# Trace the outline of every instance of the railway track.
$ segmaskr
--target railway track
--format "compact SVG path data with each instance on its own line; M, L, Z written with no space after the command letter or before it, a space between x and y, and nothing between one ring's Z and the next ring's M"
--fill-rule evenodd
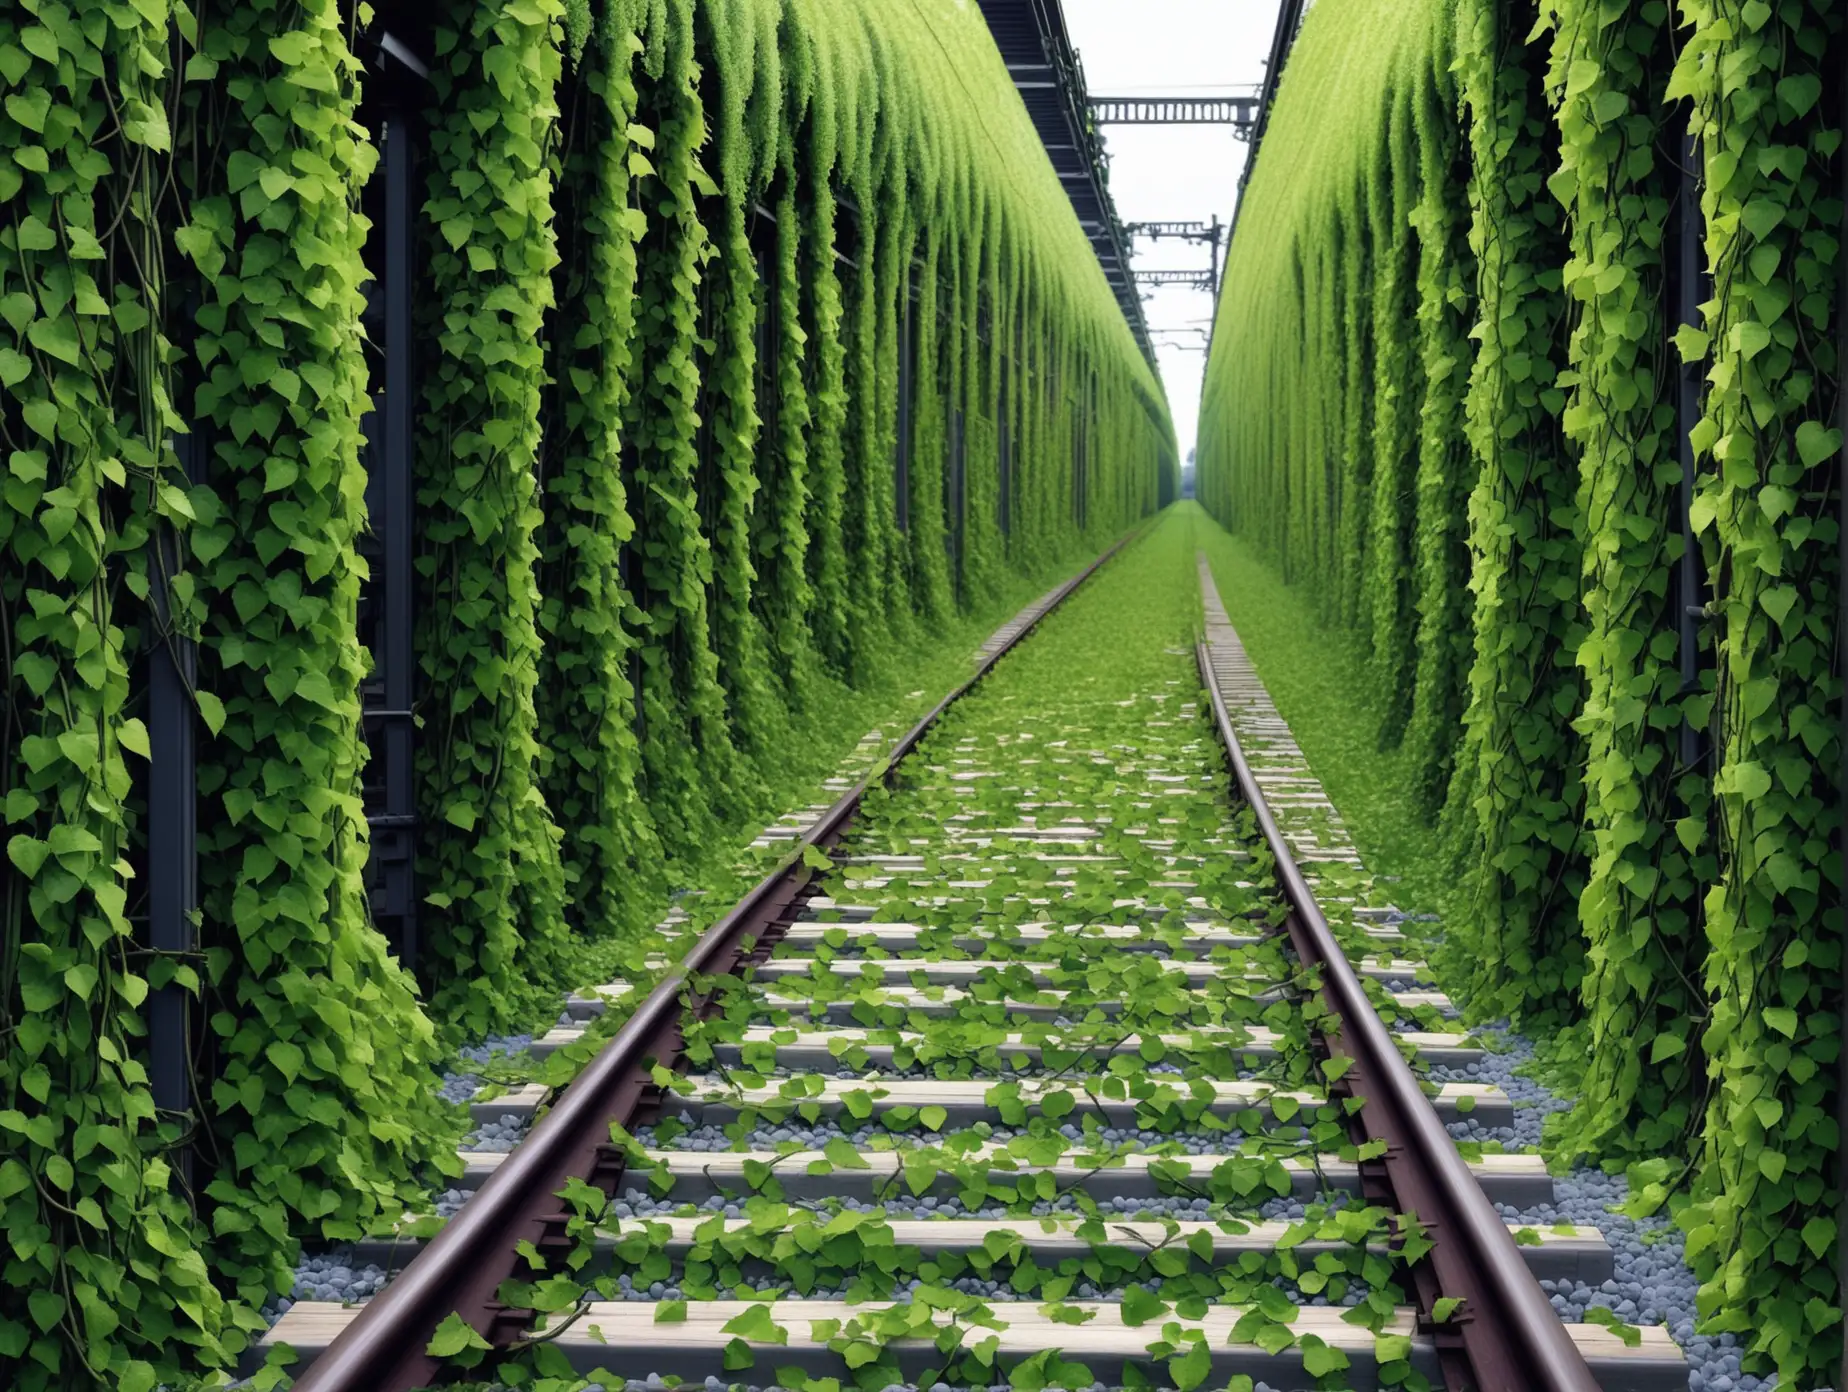
M1595 1228L1509 1229L1488 1203L1545 1203L1552 1185L1536 1156L1487 1154L1466 1165L1445 1135L1445 1121L1505 1118L1509 1099L1480 1084L1422 1087L1403 1057L1455 1066L1480 1055L1378 907L1355 901L1325 922L1298 862L1345 886L1353 853L1247 664L1206 577L1206 634L1194 651L1175 641L1195 578L1174 537L1156 531L1033 640L1026 636L1084 580L1061 588L996 638L983 670L1014 654L987 682L945 702L870 776L767 838L792 842L789 860L713 927L638 1005L619 988L584 993L539 1050L566 1048L617 998L633 1013L511 1155L468 1157L479 1192L367 1308L297 1303L258 1352L289 1344L311 1362L298 1388L396 1392L475 1360L468 1328L553 1370L785 1387L805 1376L933 1384L1221 1386L1241 1374L1276 1389L1396 1384L1653 1392L1686 1386L1685 1363L1662 1331L1560 1325L1534 1280L1605 1278L1612 1254ZM498 1103L532 1110L549 1100L529 1091ZM1227 796L1228 759L1244 800Z

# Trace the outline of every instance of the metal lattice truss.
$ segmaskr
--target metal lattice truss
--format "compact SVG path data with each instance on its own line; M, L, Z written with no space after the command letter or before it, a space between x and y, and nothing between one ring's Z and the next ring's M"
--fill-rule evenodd
M1149 335L1130 258L1129 238L1118 218L1109 193L1107 158L1087 96L1082 70L1072 46L1058 0L979 0L980 7L1002 56L1126 318L1146 354L1152 355Z
M1248 140L1257 119L1260 100L1254 95L1192 98L1136 97L1092 97L1090 103L1096 125L1230 125L1237 139Z
M1198 270L1176 269L1134 271L1134 277L1138 286L1183 286L1202 289L1210 293L1216 290L1216 274L1212 268Z
M1211 222L1164 221L1127 223L1124 229L1131 237L1142 236L1154 241L1174 239L1205 244L1217 249L1226 239L1225 228L1216 216Z

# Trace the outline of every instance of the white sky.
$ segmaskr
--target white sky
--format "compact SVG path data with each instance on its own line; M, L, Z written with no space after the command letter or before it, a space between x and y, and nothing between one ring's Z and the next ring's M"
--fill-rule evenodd
M1262 82L1280 0L1063 0L1067 24L1093 96L1173 95L1206 96L1253 90ZM1246 148L1223 126L1109 126L1103 130L1111 160L1111 189L1120 218L1126 222L1230 220ZM1196 439L1205 338L1184 331L1208 328L1213 300L1204 290L1162 286L1146 293L1145 311L1171 405L1183 460ZM1137 238L1134 264L1143 269L1205 267L1205 245Z

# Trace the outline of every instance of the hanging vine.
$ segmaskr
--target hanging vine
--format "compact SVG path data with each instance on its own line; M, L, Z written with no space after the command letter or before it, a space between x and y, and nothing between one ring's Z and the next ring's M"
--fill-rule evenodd
M1376 378L1370 532L1367 543L1372 671L1383 692L1380 738L1382 746L1398 744L1411 713L1415 654L1415 617L1411 605L1411 543L1415 517L1415 476L1421 388L1418 379L1418 240L1409 233L1410 221L1417 207L1417 149L1412 105L1417 99L1416 89L1402 89L1392 100L1386 119L1386 174L1377 190L1381 202L1372 212L1376 247L1390 248L1376 267L1373 333Z
M180 421L172 403L160 213L174 149L166 109L174 82L167 7L82 5L0 17L0 69L8 94L0 115L0 198L9 208L0 248L0 424L8 457L0 519L0 670L6 696L0 738L8 865L0 890L0 1209L10 1238L0 1274L0 1383L25 1390L107 1384L146 1392L182 1358L217 1367L242 1346L235 1315L208 1281L182 1185L167 1157L195 1118L158 1115L139 1053L150 981L197 993L197 964L151 963L135 949L127 867L139 830L129 802L151 747L130 702L132 643L164 641L137 604L160 588L178 636L195 625L190 579L150 572L149 540L185 529L196 508L169 442Z
M440 29L430 117L428 284L422 330L439 351L426 367L416 475L420 526L416 644L425 686L419 705L418 776L422 787L418 871L427 907L422 968L435 1010L449 1029L477 1034L511 1025L528 1005L520 983L549 984L557 978L564 937L564 874L555 827L538 786L535 695L540 657L535 539L542 521L535 475L545 366L542 332L557 258L551 222L562 6L505 2L449 10Z
M660 891L660 847L646 803L639 794L640 750L635 731L633 601L622 580L621 551L634 543L634 527L621 477L622 415L632 387L636 244L648 221L634 197L629 157L652 144L652 132L639 125L633 67L641 46L630 4L607 2L577 61L578 108L571 118L576 143L564 152L559 196L560 230L572 251L561 259L548 347L553 358L542 462L545 517L538 541L542 666L535 702L541 792L560 825L573 829L560 846L571 921L594 932L640 927Z
M1685 1216L1688 1258L1702 1278L1702 1329L1738 1333L1754 1366L1775 1369L1783 1386L1820 1385L1836 1377L1841 1350L1836 1250L1840 1164L1832 1088L1840 1039L1840 737L1838 463L1842 451L1839 302L1843 131L1821 104L1830 78L1842 72L1843 15L1817 0L1773 6L1688 0L1679 9L1690 30L1668 93L1692 97L1700 146L1706 258L1713 284L1703 327L1682 330L1681 353L1706 365L1706 398L1693 440L1702 468L1692 519L1703 537L1720 651L1712 724L1717 745L1712 848L1719 868L1705 895L1705 985L1713 1013L1700 1044L1711 1081L1696 1202Z
M641 86L644 109L655 113L656 151L636 164L643 204L658 211L640 245L636 352L648 366L629 401L625 425L641 539L636 566L641 636L640 707L646 792L666 846L690 852L709 836L738 774L717 657L711 645L708 597L713 565L710 543L701 530L695 484L698 468L698 291L713 251L695 201L719 191L698 160L707 132L697 88L691 9L674 5L653 18L646 37Z
M1557 270L1567 255L1561 211L1544 186L1555 132L1544 101L1545 50L1526 41L1534 15L1493 0L1480 0L1460 13L1459 54L1472 148L1471 238L1478 266L1477 346L1465 404L1467 437L1479 472L1469 503L1474 650L1467 708L1447 810L1464 845L1468 896L1455 928L1456 966L1471 982L1470 997L1485 1012L1521 1018L1576 1015L1583 956L1576 905L1585 873L1580 831L1582 744L1571 723L1580 703L1580 677L1570 659L1580 640L1577 471L1558 424L1565 394L1557 382L1565 359L1565 306Z
M1432 817L1442 808L1450 780L1457 724L1462 714L1469 657L1468 628L1470 564L1467 507L1476 468L1464 432L1464 400L1470 373L1469 312L1473 306L1475 270L1467 238L1467 212L1453 192L1468 182L1467 136L1457 128L1457 95L1449 75L1455 50L1452 14L1434 20L1428 53L1434 79L1421 87L1417 112L1420 201L1411 218L1419 240L1418 295L1420 374L1425 389L1419 416L1412 557L1416 664L1406 741L1415 801Z
M215 11L200 28L198 52L188 60L177 177L188 217L172 238L191 263L192 421L207 478L189 545L201 607L198 843L211 1050L202 1181L215 1275L252 1306L293 1287L294 1239L350 1240L422 1198L430 1178L455 1171L456 1124L425 1082L438 1057L433 1027L368 914L363 878L367 841L361 795L360 685L368 661L358 639L359 534L365 523L361 420L370 406L362 327L365 222L356 205L377 157L355 122L358 71L339 4L326 0Z
M1695 1115L1699 1063L1689 1023L1701 1017L1696 877L1709 873L1686 834L1704 818L1705 784L1699 772L1676 767L1682 719L1704 720L1681 695L1672 576L1680 538L1670 527L1679 475L1664 314L1664 237L1674 172L1661 147L1674 143L1664 102L1670 51L1666 9L1657 4L1615 23L1593 2L1543 3L1541 19L1553 36L1548 83L1560 132L1561 165L1548 184L1568 212L1570 235L1561 288L1574 309L1562 423L1580 458L1579 510L1584 519L1584 637L1577 651L1585 692L1575 726L1586 742L1585 815L1590 837L1588 878L1578 905L1585 947L1584 1011L1591 1029L1590 1057L1571 1147L1622 1145L1644 1155L1682 1148Z

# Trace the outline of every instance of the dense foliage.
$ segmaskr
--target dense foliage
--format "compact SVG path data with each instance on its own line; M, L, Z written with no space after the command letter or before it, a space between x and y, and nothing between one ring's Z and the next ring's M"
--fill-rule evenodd
M1313 981L1275 935L1203 947L1184 915L1197 895L1227 919L1280 914L1268 895L1269 861L1249 810L1235 803L1189 650L1198 592L1193 515L1175 509L1097 574L937 724L894 785L874 789L825 886L830 901L919 929L903 957L976 966L978 984L931 1009L894 996L877 937L834 908L820 942L785 940L772 951L790 974L714 983L715 1009L689 1026L684 1074L665 1074L675 1094L729 1105L719 1124L734 1150L769 1149L762 1131L836 1119L845 1130L813 1152L782 1129L774 1162L747 1159L722 1212L697 1206L650 1151L674 1147L689 1129L667 1109L631 1146L627 1183L649 1186L665 1206L644 1214L585 1185L573 1188L575 1258L544 1280L510 1279L502 1298L555 1311L655 1287L660 1322L698 1321L712 1299L752 1302L725 1325L727 1372L820 1392L838 1383L791 1370L780 1345L826 1344L866 1388L907 1381L889 1345L944 1309L958 1317L938 1340L941 1379L953 1386L1088 1387L1093 1371L1050 1352L1016 1361L981 1344L1024 1309L1067 1308L1075 1322L1104 1291L1121 1301L1135 1384L1209 1388L1213 1352L1200 1325L1210 1308L1242 1307L1230 1341L1275 1354L1295 1346L1317 1387L1351 1386L1349 1355L1293 1323L1305 1297L1354 1301L1346 1319L1373 1332L1382 1385L1424 1388L1405 1337L1387 1333L1423 1239L1388 1245L1392 1214L1324 1187L1303 1194L1289 1168L1359 1158L1329 1084L1343 1069L1320 1049ZM1061 1189L1044 1166L1111 1169L1131 1147L1107 1132L1110 1106L1134 1105L1137 1125L1210 1147L1206 1156L1144 1152L1161 1193L1191 1195L1187 1221L1208 1226L1152 1243L1127 1237L1124 1211L1084 1184ZM926 1194L957 1198L967 1212L1040 1215L1075 1241L1058 1259L997 1221L973 1251L935 1250L896 1239L891 1201ZM457 1338L455 1363L512 1385L566 1391L586 1385L546 1343L499 1359ZM987 1119L906 1104L889 1086L932 1079L984 1081ZM1307 1200L1287 1239L1263 1251L1226 1251L1222 1239L1260 1220L1266 1203L1295 1192ZM1088 833L1086 861L1070 874L1021 823L1053 807ZM852 1172L903 1145L902 1185L865 1205L844 1204ZM829 1031L831 1062L814 1072L751 1029ZM845 1324L810 1320L800 1298L840 1292L864 1308ZM1244 1106L1210 1106L1210 1087L1235 1073L1260 1090ZM1022 1012L1032 973L1061 994L1058 1019ZM924 866L868 876L865 858L916 854ZM699 1219L691 1243L673 1244L665 1215L678 1198L677 1217ZM968 1291L969 1277L999 1282L1018 1303ZM1095 930L1125 923L1124 901L1137 900L1130 939ZM1047 894L1072 931L1048 933ZM794 1182L833 1175L841 1196Z
M1841 14L1813 0L1598 3L1594 0L1323 0L1303 24L1239 221L1210 365L1200 456L1202 497L1372 654L1391 741L1404 740L1417 792L1462 870L1449 924L1451 966L1472 982L1475 1010L1570 1023L1587 1043L1581 1103L1552 1138L1562 1154L1642 1161L1643 1202L1676 1204L1702 1277L1706 1326L1744 1336L1758 1362L1805 1386L1835 1367L1835 1063L1839 1050L1840 762L1838 629L1842 135L1826 91L1844 56ZM1682 312L1682 240L1697 247L1691 319ZM1701 593L1686 594L1678 570L1691 545ZM1356 118L1329 126L1330 103Z
M285 1287L295 1241L349 1237L419 1198L454 1160L455 1119L429 1088L441 1041L538 1018L583 942L635 927L750 814L792 758L791 729L826 733L831 704L887 678L932 632L1112 537L1171 492L1176 458L1164 404L974 7L938 0L887 8L817 0L518 0L411 8L397 34L430 68L409 123L417 149L416 731L422 951L400 964L367 915L364 684L378 657L362 644L370 425L384 377L366 306L381 264L362 202L377 173L382 71L367 10L329 0L242 0L198 12L160 0L24 0L1 17L0 417L7 453L0 540L6 877L0 895L0 1203L8 1233L0 1311L0 1384L146 1388L237 1354L263 1300ZM155 645L196 657L201 906L196 954L155 955L146 944L148 759L146 664ZM147 1083L149 991L196 996L194 1112L157 1114ZM1012 472L997 476L1005 408Z

